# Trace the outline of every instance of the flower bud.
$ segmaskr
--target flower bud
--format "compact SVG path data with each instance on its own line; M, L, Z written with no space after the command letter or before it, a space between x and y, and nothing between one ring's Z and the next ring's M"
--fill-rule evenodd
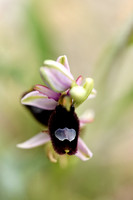
M70 94L74 101L75 106L78 106L86 100L91 93L93 88L94 82L93 84L93 79L89 78L86 78L85 82L83 86L77 86L77 85L72 87L70 91Z

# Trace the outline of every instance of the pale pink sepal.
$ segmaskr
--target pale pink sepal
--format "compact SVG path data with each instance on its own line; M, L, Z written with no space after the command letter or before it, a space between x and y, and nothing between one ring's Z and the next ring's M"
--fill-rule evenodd
M64 91L70 88L72 84L73 80L68 76L61 71L57 69L52 69L48 67L41 67L40 69L41 75L45 83L48 87L54 91L59 93ZM62 69L63 68L65 69L63 65L62 65ZM61 65L60 63L57 64L60 64Z
M82 161L86 161L90 159L93 155L89 148L87 146L80 137L79 139L78 137L78 150L76 154L74 155L76 156L82 160Z
M42 145L50 141L50 137L47 133L43 132L42 132L38 134L26 141L22 143L18 144L17 145L18 148L27 149L29 149L37 147Z
M50 68L52 69L50 70L55 69L58 71L63 72L61 73L65 75L72 80L74 79L70 71L60 63L56 61L50 60L45 60L44 63L44 68L45 66Z
M47 110L54 110L57 105L57 101L56 101L53 99L48 98L47 96L42 94L37 91L33 91L27 94L21 99L21 103L25 105L29 105L33 106Z
M87 124L93 122L95 115L93 110L89 110L85 111L80 117L79 120L80 124L80 128L82 128Z
M70 71L70 69L67 57L66 55L62 55L64 56L60 56L57 58L57 62L62 63L60 64L64 65L65 68L69 71Z
M80 86L82 84L83 78L81 75L76 79L77 86L78 84Z
M47 87L39 84L35 85L34 89L45 95L50 98L54 99L54 100L58 101L59 98L61 94L56 92L55 92Z

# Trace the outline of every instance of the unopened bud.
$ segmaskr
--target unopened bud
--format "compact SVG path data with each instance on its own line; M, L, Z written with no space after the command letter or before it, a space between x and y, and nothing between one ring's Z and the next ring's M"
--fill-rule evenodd
M85 82L83 86L73 86L70 91L70 94L72 98L74 101L75 106L77 106L84 102L88 97L90 95L93 88L94 82L93 84L93 79L89 78L86 78Z

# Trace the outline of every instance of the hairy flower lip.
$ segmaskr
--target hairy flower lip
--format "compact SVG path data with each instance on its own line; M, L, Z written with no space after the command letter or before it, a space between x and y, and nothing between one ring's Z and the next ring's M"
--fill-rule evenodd
M49 131L47 130L44 131L34 136L30 139L22 143L17 145L18 148L27 149L35 148L36 147L46 144L48 142L52 142L51 139L50 134L49 136ZM66 154L70 155L74 155L79 158L83 161L86 161L90 159L93 155L89 148L88 148L80 137L78 137L77 144L77 149L73 152L70 151ZM88 115L87 112L81 116L80 120L84 119L85 121L84 121L84 125L89 122L92 122L89 120L89 116L91 117L90 120L93 117L89 114L90 112L89 110L88 113L89 111ZM58 153L62 154L66 153L63 151L62 153L62 151ZM87 119L85 120L85 118L87 115ZM80 128L82 128L81 126Z
M65 151L66 149L69 150L69 154L75 154L77 150L77 142L79 134L79 121L77 116L72 107L69 112L68 110L67 112L66 108L60 105L59 106L58 105L52 114L51 114L48 125L49 132L53 146L54 150L59 154L65 154ZM57 138L55 134L57 130L62 129L66 129L66 128L70 130L70 129L74 129L76 133L74 140L71 141L67 140L61 141Z

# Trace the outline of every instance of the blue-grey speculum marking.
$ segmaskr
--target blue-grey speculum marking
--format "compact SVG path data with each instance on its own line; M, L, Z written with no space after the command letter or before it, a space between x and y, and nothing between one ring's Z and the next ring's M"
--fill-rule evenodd
M76 136L76 131L73 129L71 129L65 128L61 129L60 128L56 130L55 133L55 137L61 141L67 140L71 141L70 142L74 140Z

